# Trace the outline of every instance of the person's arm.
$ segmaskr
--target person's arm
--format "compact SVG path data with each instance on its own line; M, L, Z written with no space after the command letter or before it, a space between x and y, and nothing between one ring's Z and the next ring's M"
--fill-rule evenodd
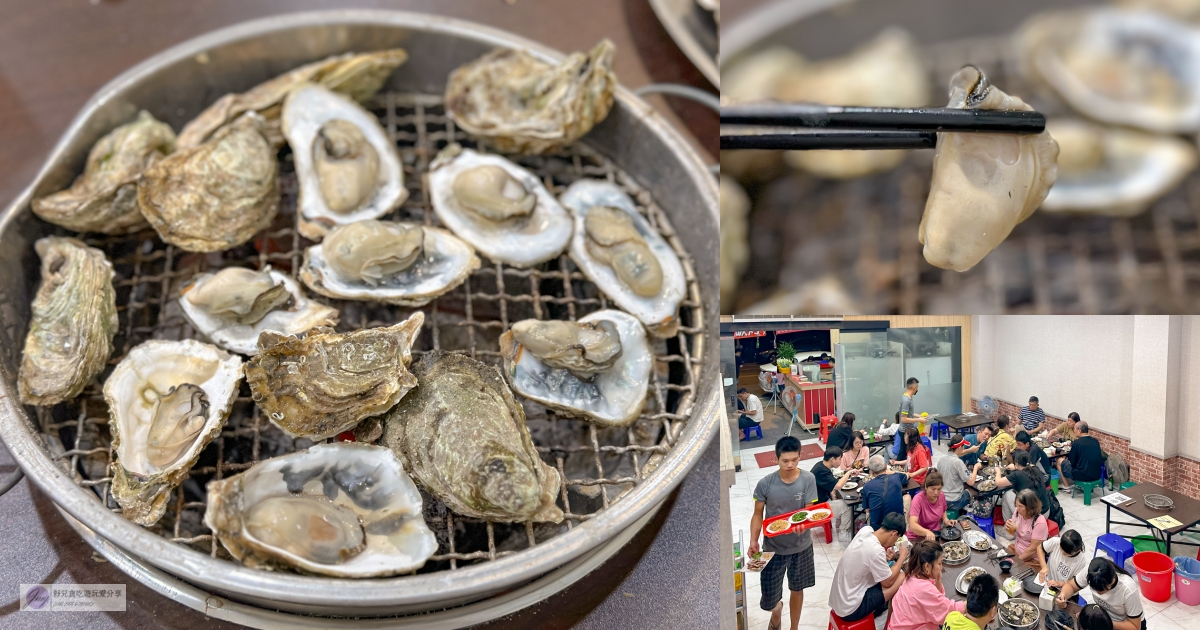
M751 541L746 552L748 557L760 551L760 546L759 541L762 531L763 515L765 507L765 502L756 500L750 528L751 532Z
M1036 545L1036 554L1040 564L1041 568L1039 572L1043 583L1047 583L1048 571L1048 565L1044 548L1043 549L1044 541Z
M881 587L887 589L894 585L897 579L903 580L902 568L906 563L909 552L908 546L901 544L899 554L894 565L891 568L889 577L879 583Z
M1130 617L1122 621L1113 621L1113 630L1140 630L1141 628L1142 615L1138 615L1137 617Z
M914 533L923 537L931 541L935 540L936 536L933 532L921 526L917 515L911 513L908 517L908 529Z
M982 466L981 462L976 462L973 467L971 473L967 482L970 485L974 485L977 480L978 472Z
M1002 477L1000 471L1000 467L996 467L994 475L995 476L994 480L996 484L997 489L1011 487L1012 483L1008 479L1007 477Z
M1073 599L1076 594L1083 588L1077 584L1078 575L1066 581L1055 601L1059 608L1065 608L1067 602Z
M1040 554L1037 553L1041 546L1044 540L1032 539L1029 547L1024 552L1019 555L1019 557L1023 562L1027 562L1037 556L1040 558Z
M847 474L843 474L841 478L837 480L834 486L834 491L841 490L845 483L850 479L851 475Z

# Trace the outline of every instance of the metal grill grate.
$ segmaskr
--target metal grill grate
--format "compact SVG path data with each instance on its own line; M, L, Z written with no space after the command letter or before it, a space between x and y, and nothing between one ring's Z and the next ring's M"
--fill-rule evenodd
M1040 211L1014 229L1010 237L973 269L963 273L936 268L925 261L916 235L930 185L933 151L916 151L890 172L840 183L793 171L759 191L751 226L755 253L738 307L744 310L775 287L796 292L817 277L837 277L864 313L1135 313L1192 312L1200 307L1200 173L1195 173L1142 214L1128 219L1061 215ZM1022 78L1007 36L953 41L925 46L924 53L934 91L929 102L938 105L945 103L947 82L956 70L969 63L982 68L993 84L1049 115L1078 115L1044 87L1032 86ZM776 254L758 245L761 234L782 231L776 242L784 249Z
M650 223L667 239L683 262L688 290L680 311L681 331L672 339L650 341L657 361L642 416L628 429L598 428L582 421L559 417L539 404L523 401L533 441L544 460L556 467L563 482L559 503L566 516L563 524L493 523L451 514L445 505L423 492L427 522L439 540L438 551L418 573L446 570L510 555L544 542L605 510L651 473L685 428L693 402L702 354L701 298L688 254L682 248L666 218L647 193L606 158L577 143L561 155L524 158L517 161L538 175L554 195L579 178L602 178L614 182L631 195ZM459 351L493 365L501 365L498 338L513 322L528 318L573 320L610 305L565 254L533 269L520 269L488 261L460 287L419 309L310 297L340 309L339 332L395 324L416 310L426 311L426 323L412 351L415 356L433 349ZM296 275L309 242L296 231L296 178L288 153L280 164L283 201L276 223L247 244L219 254L191 254L162 243L153 232L89 240L89 244L104 250L114 265L120 327L109 371L135 346L148 339L184 339L197 337L176 303L181 286L198 272L232 266L271 267ZM170 540L222 558L231 558L203 523L205 482L244 471L260 460L309 447L310 440L290 438L261 416L244 381L222 434L205 449L186 480L175 491L167 512L151 530ZM399 148L410 197L389 219L440 225L428 202L426 170L437 152L452 141L475 147L444 114L441 96L386 93L368 103ZM111 510L121 511L110 495L109 467L113 462L107 410L99 384L90 385L74 402L39 410L40 429L49 439L51 452L83 487L92 488Z

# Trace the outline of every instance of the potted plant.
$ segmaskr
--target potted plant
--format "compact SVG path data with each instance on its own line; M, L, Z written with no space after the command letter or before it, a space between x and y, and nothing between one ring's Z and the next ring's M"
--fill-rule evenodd
M777 353L779 357L777 364L783 374L789 374L792 366L796 351L793 345L789 342L781 342L777 348Z

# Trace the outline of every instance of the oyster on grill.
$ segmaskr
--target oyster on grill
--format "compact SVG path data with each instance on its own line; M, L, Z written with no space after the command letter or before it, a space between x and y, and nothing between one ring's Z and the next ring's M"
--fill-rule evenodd
M562 521L563 513L555 504L560 488L559 473L541 460L531 439L522 407L516 402L499 369L461 354L432 350L412 363L418 384L387 416L384 422L383 443L395 452L415 480L458 514L493 521Z
M470 246L446 230L409 223L367 220L335 227L323 242L306 250L300 276L304 283L315 292L334 298L381 302L409 306L420 306L460 285L481 263Z
M554 66L522 50L498 48L455 70L449 76L445 94L446 111L457 125L472 135L480 137L503 153L540 154L558 151L585 134L607 116L612 106L617 80L611 69L614 47L609 40L603 39L587 53L575 52Z
M282 146L284 140L280 128L280 112L283 101L291 90L306 82L314 83L362 102L373 96L383 85L399 65L407 59L407 53L399 48L361 54L347 53L304 65L267 81L241 94L228 94L220 98L184 127L179 136L178 145L180 149L193 148L207 141L220 129L248 112L258 112L265 120L265 135L274 147Z
M120 126L99 140L90 151L84 170L67 189L33 200L31 206L34 213L44 220L74 231L119 234L134 232L148 226L137 204L137 179L146 168L174 151L175 135L170 126L157 120L146 111L140 111L135 121Z
M489 259L520 267L528 267L556 257L567 247L573 229L571 217L534 174L499 156L482 154L454 144L444 148L432 165L429 177L432 205L440 220L452 231Z
M1131 126L1158 133L1193 133L1200 130L1200 29L1153 12L1102 8L1051 12L1036 15L1028 20L1016 36L1016 47L1021 57L1022 70L1031 80L1044 82L1075 109L1091 118L1108 123Z
M398 207L407 197L399 155L393 143L375 117L351 99L317 85L305 84L294 89L285 100L282 113L283 132L292 148L299 188L297 204L300 216L298 230L307 238L318 240L332 227L380 217Z
M293 569L303 573L355 578L380 577L417 570L437 550L436 538L424 522L421 495L393 453L387 448L355 443L337 442L315 445L306 450L260 462L241 474L209 482L205 523L233 556L249 567L267 570Z
M112 340L118 328L118 319L112 282L113 270L104 253L72 238L46 237L36 241L35 248L41 259L41 283L33 301L30 328L26 338L18 379L18 392L22 404L50 406L75 397L103 370L112 351Z
M206 143L191 149L182 149L149 167L138 186L138 202L143 214L164 241L187 251L200 252L222 251L244 243L270 224L280 204L280 191L277 179L278 167L274 150L265 137L265 123L260 115L249 113L219 131Z
M576 223L570 249L571 256L584 274L621 308L637 317L655 337L672 337L678 329L677 312L686 290L683 267L673 249L641 215L631 198L616 185L601 180L579 180L571 185L559 200L572 211Z
M647 344L643 326L635 317L616 310L602 310L582 318L577 322L526 320L517 323L499 338L506 374L515 392L567 415L583 418L605 426L625 426L634 421L642 410L653 365L653 357Z
M179 302L185 316L197 330L221 348L244 355L255 355L258 351L257 341L260 333L269 330L285 335L298 335L318 326L334 326L338 319L338 310L306 298L297 283L286 274L269 268L260 271L239 267L231 267L218 272L200 274L183 287Z
M1028 218L1039 206L1056 180L1058 145L1047 131L1038 134L1020 135L992 133L939 133L929 194L919 230L926 260L937 267L962 271L970 269L1001 243L1016 225ZM1029 105L989 84L985 75L974 66L965 66L952 77L948 107L962 109L1007 110L1032 111Z
M1113 216L1133 216L1145 210L1151 203L1177 186L1197 166L1197 150L1191 143L1176 137L1150 134L1122 128L1101 126L1078 119L1055 119L1047 122L1047 130L1059 145L1057 179L1041 206L1044 211L1085 213Z
M405 321L393 326L361 330L340 335L327 328L318 328L301 338L264 331L259 338L259 353L246 365L246 375L254 400L272 422L290 436L321 440L351 429L368 417L384 413L418 383L407 367L411 360L411 348L424 320L424 313L416 312Z
M104 384L104 396L109 409L112 444L117 458L112 467L113 479L112 492L128 520L144 526L153 525L163 514L172 489L184 480L204 449L220 432L235 400L243 372L242 359L208 344L193 340L178 341L150 340L135 347L117 366Z

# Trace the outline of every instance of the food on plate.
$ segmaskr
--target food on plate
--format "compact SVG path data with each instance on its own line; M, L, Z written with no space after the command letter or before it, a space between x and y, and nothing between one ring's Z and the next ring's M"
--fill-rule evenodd
M801 523L807 520L809 515L808 511L800 511L790 515L789 520L793 523Z
M813 521L818 521L827 518L831 515L831 511L826 509L819 509L811 512L808 517L808 520Z
M771 522L767 527L768 532L773 533L777 533L789 529L792 525L788 519L781 519L776 521Z

